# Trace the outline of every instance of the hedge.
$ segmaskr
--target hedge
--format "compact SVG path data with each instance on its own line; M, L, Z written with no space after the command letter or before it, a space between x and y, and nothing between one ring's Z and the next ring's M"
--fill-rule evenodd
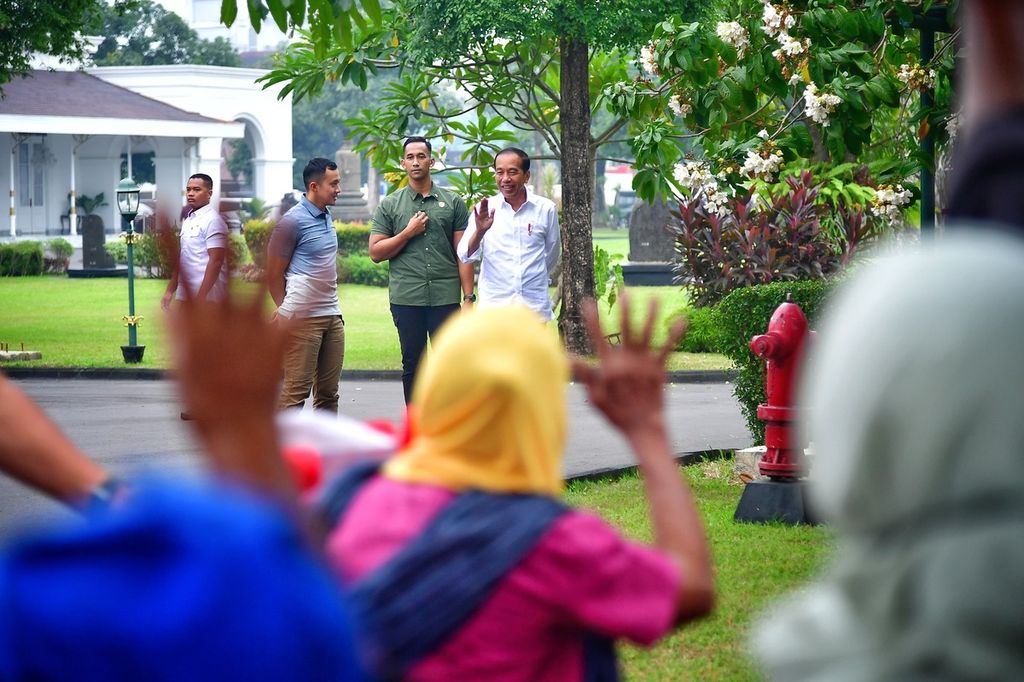
M339 255L345 256L356 255L369 256L368 245L371 227L367 224L357 223L347 223L335 222L334 227L336 231Z
M0 244L0 276L31 276L43 274L43 245L37 241L22 241L18 242Z
M716 350L730 358L739 372L734 385L734 391L755 443L764 443L764 424L756 416L757 406L764 401L765 362L750 350L749 343L752 337L766 332L769 321L776 308L785 301L787 293L792 294L792 300L802 308L812 328L835 283L831 280L777 282L738 289L728 294L714 307L715 339Z
M374 263L368 255L339 255L337 261L338 283L359 284L382 287L388 286L389 280L389 262Z

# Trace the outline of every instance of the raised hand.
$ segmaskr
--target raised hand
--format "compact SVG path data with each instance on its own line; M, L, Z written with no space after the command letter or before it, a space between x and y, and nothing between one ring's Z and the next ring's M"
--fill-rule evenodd
M488 198L483 198L474 211L474 216L476 228L479 233L486 232L493 225L495 212L494 209L489 209Z
M629 297L624 293L619 300L621 315L621 345L615 346L610 345L601 328L595 302L587 301L583 308L583 314L597 359L597 365L592 365L580 359L574 359L573 366L576 375L587 387L591 402L618 428L628 435L646 428L663 428L665 365L667 357L684 333L686 326L685 320L681 320L674 325L665 344L660 349L652 347L652 335L658 307L657 300L652 300L647 316L639 332L631 328Z

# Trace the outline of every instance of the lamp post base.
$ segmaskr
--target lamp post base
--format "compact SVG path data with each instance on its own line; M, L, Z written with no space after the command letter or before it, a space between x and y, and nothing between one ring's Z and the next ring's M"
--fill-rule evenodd
M144 354L145 346L139 345L128 345L126 346L121 346L123 357L125 363L136 364L141 362Z
M747 483L734 515L734 521L741 522L766 523L776 521L791 525L819 523L807 507L805 482L797 480L788 481L762 480Z

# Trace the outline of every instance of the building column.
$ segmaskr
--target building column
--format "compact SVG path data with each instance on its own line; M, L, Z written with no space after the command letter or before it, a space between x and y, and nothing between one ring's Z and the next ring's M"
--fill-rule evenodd
M72 139L70 173L69 210L70 235L75 236L78 234L77 229L77 202L76 179L76 171L77 149L88 140L92 136L86 135L73 135Z
M10 160L10 185L9 189L10 205L9 211L10 221L10 235L13 239L17 236L16 225L16 185L15 178L16 168L15 157L18 151L19 145L31 136L19 133L11 133L12 145Z

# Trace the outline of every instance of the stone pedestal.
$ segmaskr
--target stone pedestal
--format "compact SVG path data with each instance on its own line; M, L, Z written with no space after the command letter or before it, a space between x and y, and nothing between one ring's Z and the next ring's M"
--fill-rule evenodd
M341 193L333 206L329 208L333 220L344 222L369 222L370 216L369 208L361 193L360 172L361 161L359 155L354 152L346 144L335 153L341 183Z
M116 265L113 258L104 248L105 240L104 226L101 217L94 215L88 215L83 219L82 228L83 262L83 269L113 269Z
M668 263L674 259L675 254L673 234L666 227L671 220L670 207L665 201L654 204L639 202L634 205L630 218L629 235L629 249L628 260L632 263Z

